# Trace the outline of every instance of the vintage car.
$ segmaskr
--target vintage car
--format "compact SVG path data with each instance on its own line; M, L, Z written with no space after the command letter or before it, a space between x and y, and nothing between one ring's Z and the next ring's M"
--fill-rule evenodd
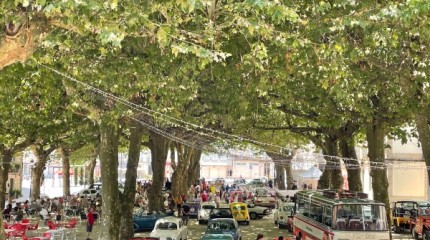
M288 231L292 232L293 228L293 222L294 206L294 202L279 202L276 210L274 213L274 220L275 224L277 224L279 228L284 228L284 227L288 229Z
M274 194L269 191L265 188L257 188L256 190L255 188L254 200L254 204L258 206L268 207L271 208L275 208L276 204L276 198Z
M198 223L200 224L207 223L209 219L209 215L211 211L211 210L216 208L216 204L213 202L202 202L199 210L198 211L198 217L197 215Z
M235 239L231 236L233 235L227 234L206 234L202 236L200 240L233 240Z
M189 206L190 208L189 216L192 217L196 217L198 216L198 212L200 208L201 204L201 202L199 198L191 198L193 199L188 199L185 204Z
M233 218L233 215L230 209L231 208L214 208L216 209L212 209L209 215L209 220L215 219L218 218Z
M428 202L418 202L417 201L419 210L418 209L416 217L411 220L411 229L412 237L413 239L417 239L430 240L430 203Z
M264 207L258 206L252 203L248 203L248 205L247 205L250 218L250 219L254 220L263 218L263 217L271 214L272 212L271 208Z
M206 229L205 234L202 238L208 235L228 234L232 236L234 240L241 240L242 236L239 224L238 225L237 221L231 218L220 218L216 219L213 219L209 221Z
M234 202L229 204L229 206L232 213L234 219L238 222L242 222L246 224L247 225L249 225L250 218L247 206L247 204L245 203Z
M420 208L419 209L419 205L417 201L408 200L406 201L400 201L394 202L391 208L391 221L393 225L392 227L393 227L395 233L399 233L405 230L411 230L412 223L416 217Z
M179 240L183 240L187 239L188 231L187 227L180 218L172 216L168 216L170 217L165 217L158 220L157 221L153 230L150 234L150 237L153 237L163 239Z
M166 217L167 215L163 213L155 213L147 214L143 208L139 208L141 209L136 210L133 215L133 221L134 231L136 232L140 232L146 230L151 230L154 228L155 224L158 219Z

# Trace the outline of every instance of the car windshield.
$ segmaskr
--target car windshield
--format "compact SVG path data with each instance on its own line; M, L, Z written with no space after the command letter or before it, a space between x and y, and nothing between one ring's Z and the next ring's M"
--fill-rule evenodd
M283 206L283 211L286 212L290 212L293 208L293 206L292 206L286 205L288 206Z
M231 230L235 229L235 226L232 222L228 222L218 221L216 222L212 222L207 226L208 230Z
M156 229L165 230L175 230L177 229L177 225L176 223L168 222L162 222L157 224Z
M232 209L238 211L244 210L247 208L245 206L241 205L234 205L233 204Z
M230 210L231 209L214 209L211 211L211 215L226 216L231 216L232 214Z
M204 209L210 210L215 208L215 206L211 205L205 205L201 207Z

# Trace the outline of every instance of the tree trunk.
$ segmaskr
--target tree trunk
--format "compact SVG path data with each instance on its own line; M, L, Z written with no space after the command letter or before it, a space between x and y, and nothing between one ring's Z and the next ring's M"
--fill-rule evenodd
M348 174L348 180L349 190L361 192L363 189L362 190L361 173L360 175L361 170L359 164L360 163L356 161L352 161L344 160ZM357 159L357 157L354 144L352 143L355 142L351 139L342 138L340 141L340 147L342 155L344 158ZM347 166L350 165L352 166ZM357 165L359 166L354 166Z
M12 163L13 156L12 152L8 149L2 149L1 154L1 161L2 159L0 166L0 203L1 209L5 209L6 193L6 183L8 179L8 177L10 166L11 161Z
M421 113L417 113L416 115L415 113L415 121L416 123L419 136L419 141L420 141L424 159L426 163L426 167L430 167L430 123L429 118L425 115ZM430 169L428 168L427 171L429 184L430 182Z
M174 172L172 178L172 192L175 197L181 194L187 194L187 191L190 186L188 186L189 178L192 171L191 166L193 159L196 159L198 152L197 150L188 146L178 143L176 145L176 151L178 155L178 164L171 164L174 168Z
M333 136L326 136L325 138L323 150L324 155L326 155L325 159L327 162L324 170L318 182L318 189L342 189L343 183L343 179L340 167L340 160L336 157L338 154L337 138ZM333 155L335 157L329 157Z
M39 156L35 154L36 156L37 161L33 167L31 177L32 175L31 184L31 197L32 199L36 199L40 197L40 190L43 183L42 180L43 171L44 171L48 156L40 155Z
M168 152L170 142L169 139L155 133L151 132L149 140L149 146L151 150L151 161L153 176L152 184L148 191L148 206L150 212L154 211L158 211L163 208L163 198L162 193L161 195L165 174L165 168Z
M284 165L281 165L281 163L275 163L275 169L276 173L275 184L279 190L284 190L286 189L285 182L285 170Z
M293 180L292 169L292 162L291 162L293 157L290 158L292 159L287 160L285 167L286 176L287 184L286 188L289 190L291 190L293 186L294 178Z
M94 173L97 161L97 157L99 156L100 148L100 144L97 140L96 146L94 148L90 157L89 163L87 167L87 181L89 185L93 185L95 181L94 178Z
M384 130L385 124L379 120L373 119L373 121L368 125L366 130L366 134L368 145L368 155L371 165L372 186L374 195L374 200L381 202L386 204L387 213L389 213L390 206L389 205L388 189L389 185L387 177L387 171L384 164L385 159L384 148L385 128ZM371 163L381 163L380 169Z
M193 155L193 159L191 159L191 163L189 171L188 184L186 185L190 186L195 184L200 177L200 161L202 153L202 151L196 149L196 153Z
M64 148L62 148L60 149L62 156L62 172L63 190L63 196L70 196L70 152Z
M118 126L116 122L105 115L101 117L100 130L100 143L101 141L100 152L101 173L103 187L101 193L103 201L102 208L102 220L99 240L119 240L119 228L120 218L118 206L119 206L118 173L118 147L119 141Z
M136 191L137 167L138 167L143 134L143 126L135 121L131 121L129 125L130 130L129 149L128 159L127 164L126 177L125 181L124 192L121 199L122 204L121 208L122 210L121 214L120 233L120 240L127 240L132 238L134 234L133 219L133 213L134 203Z

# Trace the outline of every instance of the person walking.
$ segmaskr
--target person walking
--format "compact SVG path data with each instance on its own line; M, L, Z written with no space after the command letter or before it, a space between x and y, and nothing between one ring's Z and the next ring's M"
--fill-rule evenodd
M87 215L87 226L86 230L87 232L87 236L86 240L92 240L89 237L92 231L95 220L94 215L94 210L93 208L89 208Z
M184 204L182 208L182 219L185 226L187 225L189 220L190 206L186 204Z

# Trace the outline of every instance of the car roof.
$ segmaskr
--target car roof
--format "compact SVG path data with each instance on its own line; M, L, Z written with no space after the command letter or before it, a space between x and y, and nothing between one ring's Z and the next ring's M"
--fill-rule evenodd
M164 217L157 220L157 223L164 222L169 222L178 223L182 220L180 218L173 216L166 216L168 217Z
M212 206L216 206L216 203L214 202L201 202L201 206L211 205Z
M236 222L236 220L232 218L217 218L209 220L209 224L211 222L226 221L231 222Z

